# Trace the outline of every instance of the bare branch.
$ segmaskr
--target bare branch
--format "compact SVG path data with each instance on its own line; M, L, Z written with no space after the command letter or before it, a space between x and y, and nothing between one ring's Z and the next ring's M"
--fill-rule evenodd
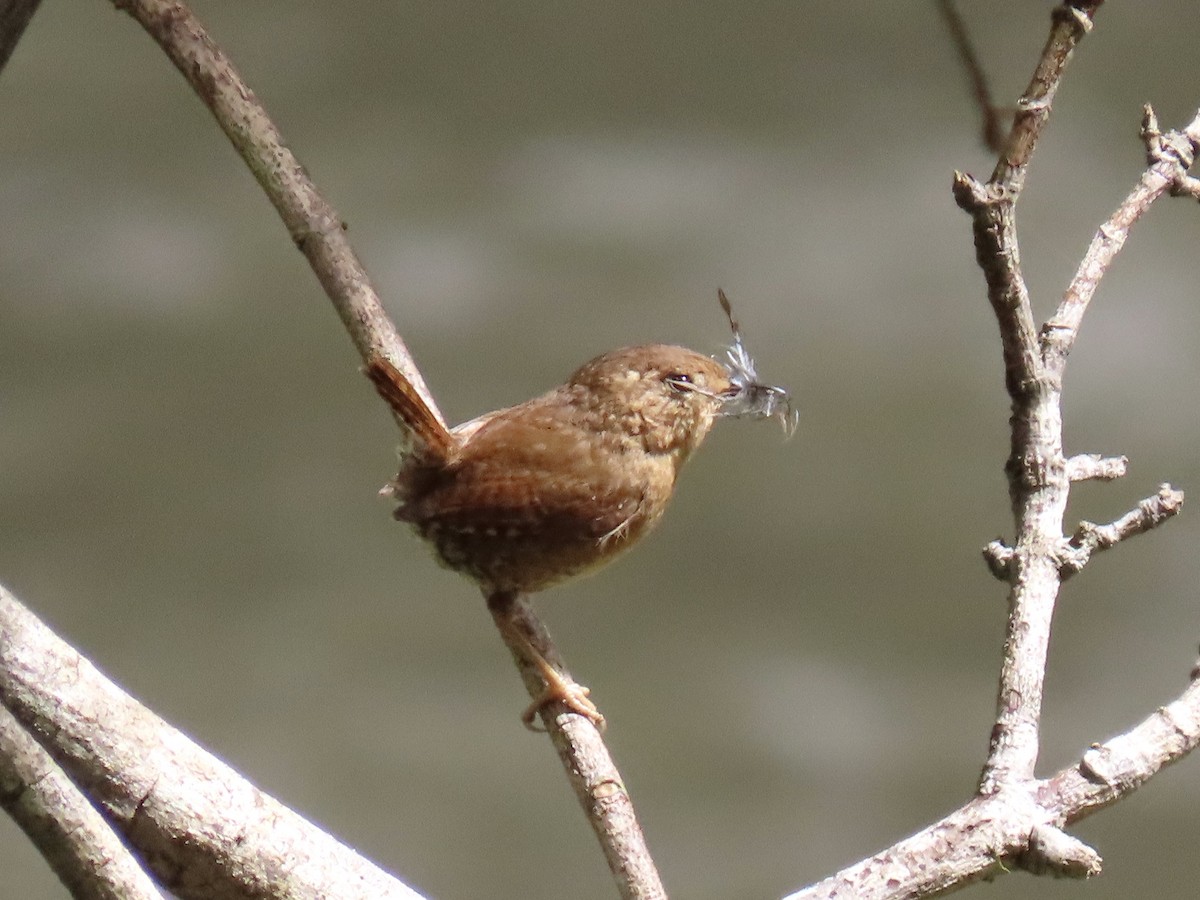
M931 827L788 898L794 900L914 898L944 892L1015 867L1068 877L1087 877L1100 871L1100 854L1062 831L1062 827L1119 798L1200 744L1200 682L1194 680L1181 699L1156 713L1128 734L1092 748L1079 764L1042 783L1034 778L1050 626L1060 585L1072 557L1080 567L1090 553L1150 529L1177 513L1184 497L1167 485L1129 514L1107 526L1086 525L1070 545L1063 537L1062 525L1071 480L1120 478L1128 461L1091 455L1063 458L1061 399L1064 357L1095 284L1078 277L1061 308L1067 315L1044 333L1067 332L1061 353L1045 352L1031 334L1033 317L1021 272L1013 211L1030 159L1071 50L1090 26L1098 3L1065 3L1056 10L1051 34L1003 154L987 185L958 172L953 187L958 204L972 216L976 250L1002 337L1006 382L1012 401L1012 446L1007 468L1017 536L1012 547L997 538L984 548L983 555L995 577L1010 583L1008 627L991 746L975 799ZM1196 148L1197 122L1166 139L1148 114L1144 130L1157 182L1150 186L1155 196L1171 189L1190 195L1193 187L1185 171ZM1123 240L1127 218L1114 217L1089 254L1097 282ZM1145 178L1126 203L1144 212Z
M1172 196L1186 196L1200 201L1200 179L1189 176L1185 176L1172 186L1171 192Z
M1063 554L1062 567L1064 575L1074 574L1083 568L1094 553L1111 548L1123 540L1143 533L1159 525L1180 512L1184 498L1183 492L1175 490L1168 483L1160 486L1158 493L1140 502L1138 507L1108 525L1099 525L1085 521L1081 522Z
M305 255L365 362L376 356L386 359L405 375L439 420L443 419L408 350L383 307L376 292L345 235L346 226L337 211L320 194L255 95L197 19L183 3L166 0L113 0L115 6L128 12L154 38L209 109L278 212L294 242Z
M8 812L34 844L73 897L85 900L161 900L162 895L109 824L35 740L27 734L7 709L0 707L0 805Z
M129 12L156 40L211 112L264 189L337 309L364 361L377 357L390 361L408 380L439 421L444 422L415 364L387 315L344 234L344 223L313 185L257 98L197 19L183 3L160 0L112 0L116 6ZM560 726L547 723L568 775L600 840L621 889L633 891L629 896L658 896L662 891L623 786L620 801L611 786L623 784L599 738L573 734L576 725ZM542 635L547 657L560 659L544 629L527 606L521 612L528 628ZM597 809L608 806L612 809L601 814Z
M1129 226L1142 215L1154 199L1183 182L1194 155L1199 124L1162 136L1149 110L1142 126L1152 164L1122 207L1101 227L1055 317L1045 325L1036 346L1031 346L1032 312L1020 268L1014 209L1032 153L1066 63L1078 39L1089 29L1097 4L1066 3L1056 11L1050 38L1021 106L1007 148L986 186L960 173L955 178L955 197L973 217L977 257L987 280L989 297L998 320L1004 353L1006 385L1012 399L1012 447L1007 467L1018 535L1010 559L1004 560L996 547L987 552L992 571L1011 582L1010 618L990 754L980 782L984 791L998 790L1006 781L1031 779L1038 751L1040 709L1051 621L1061 578L1087 554L1062 554L1062 524L1071 476L1100 474L1097 466L1069 466L1063 457L1061 398L1063 366L1087 305L1106 269L1123 244Z
M122 833L127 842L173 894L184 899L230 900L308 897L420 899L416 893L258 789L129 697L50 631L4 589L0 587L0 702Z
M1025 175L1051 107L1059 83L1076 44L1090 30L1093 16L1101 1L1085 2L1066 2L1056 8L1049 38L1027 89L1020 100L1012 128L991 178L986 185L959 171L954 177L954 196L959 206L973 217L977 260L987 280L989 299L999 321L1004 355L1007 387L1012 397L1030 391L1039 374L1037 340L1027 289L1022 276L1013 209L1023 187Z
M999 580L1007 582L1011 579L1012 569L1013 549L998 538L990 542L983 548L982 553L990 572Z
M1107 221L1099 227L1055 314L1042 329L1043 355L1049 365L1060 369L1076 338L1083 316L1103 277L1128 236L1129 229L1148 211L1153 202L1166 193L1190 193L1187 171L1193 163L1200 140L1200 114L1183 130L1163 134L1159 132L1156 117L1148 105L1144 113L1142 133L1147 149L1149 165L1136 186Z
M1120 800L1161 770L1200 745L1200 681L1194 680L1179 699L1155 712L1131 731L1089 749L1081 761L1045 780L1010 786L998 794L980 796L926 829L813 885L788 896L785 900L909 900L951 890L1016 868L1068 877L1088 877L1098 873L1101 859L1095 851L1060 829Z
M977 261L986 278L989 299L999 322L1007 388L1010 395L1028 390L1028 385L1035 379L1040 357L1037 348L1037 329L1032 315L1027 288L1021 274L1012 199L1003 185L983 184L961 171L954 174L953 191L957 204L972 216Z
M665 899L666 893L649 852L630 797L597 728L584 716L568 712L556 712L546 705L540 710L541 718L562 761L572 787L598 839L622 897L640 900ZM509 618L528 638L544 659L570 679L569 673L543 624L533 614L529 604L524 598L516 600ZM545 690L542 677L519 647L509 643L510 648L531 697L538 698ZM500 632L508 641L508 631L500 628Z
M1061 371L1044 366L1028 293L1021 270L1014 211L1033 154L1065 68L1078 41L1089 30L1098 2L1067 2L1056 8L1044 51L1024 95L1006 145L987 185L957 172L953 192L960 207L971 214L977 260L985 276L989 299L998 322L1004 359L1005 383L1012 402L1010 455L1006 467L1016 526L1016 542L1002 566L998 549L988 552L992 569L1011 584L1008 628L989 757L980 780L983 794L999 791L1004 785L1032 780L1038 753L1040 713L1051 623L1061 577L1057 558L1069 485L1062 448Z
M1009 803L993 798L977 798L965 806L912 836L819 882L786 896L783 900L895 900L930 896L995 876L1016 866L1016 861L1025 848L1023 842L1015 842L1012 837L1028 831L1027 825Z
M1054 9L1052 28L1030 83L1018 103L1016 116L1005 148L988 183L1005 186L1006 193L1014 202L1022 189L1029 164L1043 128L1050 115L1052 103L1066 67L1077 44L1092 29L1094 16L1104 0L1077 0L1063 3Z
M1135 790L1163 768L1181 759L1200 745L1200 681L1193 678L1191 684L1177 700L1157 710L1129 732L1090 747L1078 764L1064 769L1040 784L1037 795L1039 804L1057 811L1062 824L1071 824L1114 803Z
M1128 460L1125 456L1115 457L1103 457L1098 454L1075 455L1065 461L1066 478L1072 482L1091 480L1111 481L1125 476L1127 472Z
M1021 867L1032 874L1083 879L1100 874L1102 867L1102 859L1096 851L1076 838L1054 826L1038 825L1030 832L1029 847L1021 857Z

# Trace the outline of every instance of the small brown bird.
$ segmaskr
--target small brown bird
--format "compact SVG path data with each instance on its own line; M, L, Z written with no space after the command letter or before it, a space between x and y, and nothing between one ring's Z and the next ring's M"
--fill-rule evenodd
M583 687L562 677L512 623L508 614L516 598L599 568L632 545L659 521L671 497L679 470L721 416L776 417L791 431L796 421L786 391L760 383L724 293L718 293L735 336L724 363L679 346L652 344L614 350L585 363L562 385L517 406L494 411L448 430L402 375L386 359L372 359L364 370L409 435L399 472L384 491L400 502L394 517L409 524L433 546L440 562L478 582L499 624L537 667L547 688L521 717L529 728L538 709L556 700L602 727L603 719Z

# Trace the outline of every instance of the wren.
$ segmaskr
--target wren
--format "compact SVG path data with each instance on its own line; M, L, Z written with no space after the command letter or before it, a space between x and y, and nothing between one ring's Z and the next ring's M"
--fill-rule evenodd
M723 291L719 295L735 337L723 363L678 345L650 344L614 350L585 363L561 385L536 398L447 429L407 381L388 361L374 357L364 370L408 434L399 472L384 490L399 502L394 518L409 524L432 545L440 563L471 578L480 586L497 621L545 679L546 690L521 716L529 728L538 709L556 700L602 727L603 719L584 688L559 674L515 627L508 616L515 599L599 568L633 545L659 522L673 493L680 468L703 441L719 416L775 417L793 431L796 417L785 390L760 383Z

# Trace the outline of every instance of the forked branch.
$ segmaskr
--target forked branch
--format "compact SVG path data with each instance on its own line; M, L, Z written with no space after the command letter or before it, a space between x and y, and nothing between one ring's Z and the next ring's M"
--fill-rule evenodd
M787 899L928 897L1013 867L1070 877L1086 877L1100 871L1100 855L1063 831L1063 827L1125 795L1200 744L1200 691L1194 681L1179 699L1155 713L1128 734L1094 746L1077 764L1042 782L1035 778L1050 627L1062 580L1082 568L1094 553L1159 525L1179 512L1183 494L1167 486L1107 526L1084 523L1070 539L1062 531L1071 482L1088 479L1111 480L1125 475L1127 460L1090 455L1064 456L1061 406L1064 363L1088 303L1132 226L1162 194L1195 196L1195 183L1187 171L1195 157L1200 119L1178 132L1162 133L1148 110L1142 128L1149 164L1138 184L1096 236L1053 319L1038 330L1021 268L1015 213L1027 171L1066 66L1079 40L1090 31L1099 2L1066 2L1055 10L1050 35L990 180L985 183L959 172L954 179L954 198L971 217L977 257L999 327L1006 385L1012 404L1010 453L1006 468L1017 536L1011 545L996 539L983 550L991 571L1009 585L1009 614L991 744L976 798L938 824Z

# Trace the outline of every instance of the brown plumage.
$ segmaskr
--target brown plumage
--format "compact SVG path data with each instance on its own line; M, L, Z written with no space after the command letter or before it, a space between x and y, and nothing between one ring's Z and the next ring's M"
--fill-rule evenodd
M731 368L683 347L655 344L610 351L581 366L563 385L517 406L494 411L448 431L393 366L381 358L370 361L365 371L408 432L409 443L399 472L386 490L400 503L394 517L409 524L432 545L442 564L478 582L503 628L513 599L598 568L635 543L658 522L671 498L679 469L705 438L718 415L773 415L787 423L793 420L785 392L748 381L731 356ZM510 623L508 634L528 654L547 682L547 692L525 712L527 726L540 706L557 699L600 725L603 720L581 686L563 679ZM769 400L745 402L749 391L762 391Z

